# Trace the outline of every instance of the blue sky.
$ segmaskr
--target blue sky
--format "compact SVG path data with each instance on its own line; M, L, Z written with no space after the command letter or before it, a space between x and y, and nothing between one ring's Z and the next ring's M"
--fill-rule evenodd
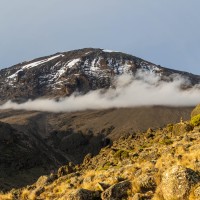
M199 12L200 4L200 0L101 0L36 0L32 1L22 0L0 0L0 64L1 68L7 67L20 62L51 54L58 52L88 47L94 47L115 50L129 53L165 67L186 71L198 74L200 74L200 17Z

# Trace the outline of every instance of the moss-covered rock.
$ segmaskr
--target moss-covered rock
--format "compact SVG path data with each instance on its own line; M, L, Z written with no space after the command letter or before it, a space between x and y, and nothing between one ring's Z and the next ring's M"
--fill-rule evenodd
M172 131L174 136L182 135L182 134L190 131L194 128L188 123L179 123L177 125L176 123L173 127L173 130Z
M66 200L100 200L100 193L98 192L88 190L84 189L79 189L77 190L73 193L69 195L66 195L65 198L62 199Z
M200 104L198 104L193 110L191 113L191 118L192 118L197 115L200 114Z
M102 200L120 200L126 198L127 198L128 194L127 196L127 190L130 189L131 185L132 184L128 181L125 181L118 183L110 187L104 191L101 195Z
M190 122L193 127L198 126L200 125L200 114L197 114L199 115L194 115L196 116L192 117Z

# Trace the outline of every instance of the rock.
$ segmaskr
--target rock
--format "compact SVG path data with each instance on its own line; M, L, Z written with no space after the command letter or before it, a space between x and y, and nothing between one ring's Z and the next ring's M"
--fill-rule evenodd
M190 124L184 123L177 123L179 124L175 124L173 127L173 131L172 131L174 136L177 136L183 134L181 133L186 133L192 130L193 128Z
M58 171L58 177L60 177L71 173L75 172L74 166L70 163L66 165L59 168Z
M140 175L137 179L137 183L140 188L141 192L143 193L149 191L154 191L156 188L156 183L154 177L151 175L145 174Z
M56 179L57 179L57 175L53 174L48 175L50 176L43 175L45 176L40 176L35 184L36 187L39 188L51 183Z
M176 165L165 171L162 177L161 188L162 194L165 200L184 200L188 199L189 194L192 186L196 184L196 183L200 181L200 178L198 174L194 171L188 168L183 167L178 165Z
M92 154L90 153L88 153L84 158L83 164L88 164L92 158Z
M47 184L48 180L48 176L43 176L39 177L36 183L36 187L38 188L39 187L45 186Z
M44 187L40 187L38 188L34 191L34 192L36 196L38 196L45 191Z
M65 200L98 200L102 199L100 197L100 192L96 191L92 191L84 189L79 189L77 190L73 193L69 195L67 195L62 199Z
M101 191L105 191L106 189L110 187L110 185L103 183L97 183L97 185Z
M148 192L144 194L138 193L137 193L133 196L132 200L151 200L153 196L153 192Z
M130 189L131 185L131 183L130 182L126 180L126 181L121 182L114 185L105 190L101 195L102 200L122 200L123 198L127 198L127 190Z
M141 194L140 193L136 193L133 197L132 200L140 200L141 198Z

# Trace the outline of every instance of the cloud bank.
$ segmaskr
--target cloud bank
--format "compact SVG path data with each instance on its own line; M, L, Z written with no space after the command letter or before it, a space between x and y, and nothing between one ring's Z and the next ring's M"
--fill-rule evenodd
M145 74L140 72L134 77L130 75L122 75L115 79L116 88L111 88L106 91L100 90L92 91L86 94L81 96L74 94L69 97L63 98L58 101L50 99L44 99L30 100L24 103L19 104L9 101L0 107L0 109L35 110L39 111L60 112L65 112L80 111L90 109L98 109L119 108L130 107L145 106L154 105L177 106L194 106L200 102L200 89L199 85L185 89L180 89L183 87L188 87L190 84L190 82L184 78L179 76L174 76L171 82L168 82L161 80L160 76L156 76L151 74Z

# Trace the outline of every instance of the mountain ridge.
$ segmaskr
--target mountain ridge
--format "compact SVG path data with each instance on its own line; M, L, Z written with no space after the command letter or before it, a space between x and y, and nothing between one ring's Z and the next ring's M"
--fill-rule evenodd
M114 52L101 49L86 48L82 49L74 50L66 52L59 52L55 54L34 59L30 61L23 62L5 69L0 70L0 84L1 100L4 102L10 100L22 102L30 99L34 99L42 97L45 98L57 98L69 96L75 92L82 94L88 93L90 91L101 89L107 89L110 87L114 86L113 78L123 74L127 74L134 76L139 71L143 71L144 75L146 73L160 76L161 79L168 82L173 80L173 75L179 75L189 80L192 86L200 83L200 76L189 73L171 69L160 66L131 55L119 52Z

